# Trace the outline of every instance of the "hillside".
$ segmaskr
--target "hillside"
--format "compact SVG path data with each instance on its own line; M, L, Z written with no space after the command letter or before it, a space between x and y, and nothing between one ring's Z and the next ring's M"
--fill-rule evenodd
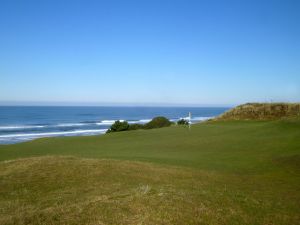
M236 107L226 112L220 116L215 119L216 120L262 120L279 119L289 117L300 117L300 103L248 103Z
M113 133L101 136L45 138L14 145L0 145L0 224L62 224L66 225L75 224L206 224L214 225L237 224L272 224L277 225L300 224L300 120L296 119L271 121L226 121L210 122L193 125L190 131L187 127L176 126L158 129Z

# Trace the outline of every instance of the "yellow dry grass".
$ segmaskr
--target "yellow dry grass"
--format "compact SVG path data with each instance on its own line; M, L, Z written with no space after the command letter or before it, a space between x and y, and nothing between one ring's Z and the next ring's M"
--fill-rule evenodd
M299 117L300 115L300 103L248 103L236 107L226 112L220 116L215 119L216 120L259 120L278 119L290 117Z

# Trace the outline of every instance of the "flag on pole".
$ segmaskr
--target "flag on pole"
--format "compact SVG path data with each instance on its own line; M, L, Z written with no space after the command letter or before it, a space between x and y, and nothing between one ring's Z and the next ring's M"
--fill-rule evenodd
M189 118L188 116L189 120L189 129L191 129L191 112L189 112Z

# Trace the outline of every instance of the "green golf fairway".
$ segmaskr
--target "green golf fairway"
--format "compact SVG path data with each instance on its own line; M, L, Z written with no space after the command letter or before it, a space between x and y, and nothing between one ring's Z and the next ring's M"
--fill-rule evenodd
M174 126L167 128L113 133L101 136L45 138L19 144L0 146L0 224L7 224L300 224L300 119L286 119L271 121L227 121L209 122L193 125L190 130L184 126Z

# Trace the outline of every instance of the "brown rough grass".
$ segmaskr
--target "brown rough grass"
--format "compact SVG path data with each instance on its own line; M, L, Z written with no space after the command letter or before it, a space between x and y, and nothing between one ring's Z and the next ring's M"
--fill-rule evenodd
M217 120L267 120L280 119L290 117L300 117L300 103L248 103L246 104L240 105L228 111L216 118L214 119Z
M46 156L0 162L0 224L23 224L43 225L52 224L71 225L82 224L216 224L295 224L299 222L297 214L278 211L273 208L277 201L271 197L252 194L244 190L254 181L241 181L239 177L212 172L169 166L160 166L150 163L146 163L112 160L90 159L72 157Z

